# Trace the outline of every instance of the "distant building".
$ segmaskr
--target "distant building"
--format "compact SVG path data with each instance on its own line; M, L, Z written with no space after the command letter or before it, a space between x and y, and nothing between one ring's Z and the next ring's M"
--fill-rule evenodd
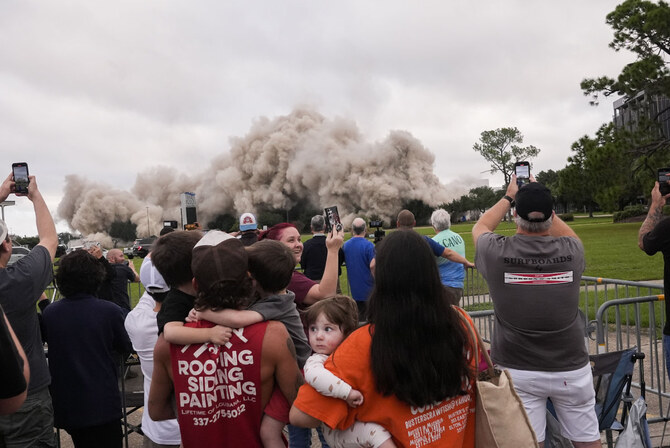
M614 114L613 122L616 126L633 131L637 128L639 121L644 118L657 121L660 126L661 138L670 139L670 99L666 96L646 94L645 92L640 92L632 98L622 97L613 102Z

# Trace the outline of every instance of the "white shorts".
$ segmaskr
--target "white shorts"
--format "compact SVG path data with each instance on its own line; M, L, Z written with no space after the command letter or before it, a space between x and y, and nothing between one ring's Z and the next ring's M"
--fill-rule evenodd
M545 440L547 398L551 398L561 429L561 434L570 440L578 442L585 442L600 441L599 426L595 409L595 393L591 367L588 363L582 368L573 371L553 372L518 370L497 366L501 369L507 369L511 375L514 386L523 403L539 442Z

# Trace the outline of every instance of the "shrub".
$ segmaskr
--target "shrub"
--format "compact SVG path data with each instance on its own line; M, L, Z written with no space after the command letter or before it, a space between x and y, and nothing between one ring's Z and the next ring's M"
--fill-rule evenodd
M625 207L623 211L619 211L614 213L613 218L613 222L619 222L626 219L639 216L646 215L647 211L646 207L642 205L633 205Z
M574 215L571 213L563 213L565 214L560 214L558 215L560 219L567 222L568 221L574 221Z

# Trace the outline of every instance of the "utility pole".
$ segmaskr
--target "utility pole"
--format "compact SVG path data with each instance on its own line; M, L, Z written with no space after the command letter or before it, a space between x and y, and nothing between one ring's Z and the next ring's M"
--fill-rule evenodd
M0 202L0 207L2 211L1 216L2 214L2 219L4 222L5 218L4 209L6 206L13 206L15 205L15 201L11 200L13 201L6 201Z
M149 208L147 205L146 209L147 219L147 237L151 236L150 228L149 213Z

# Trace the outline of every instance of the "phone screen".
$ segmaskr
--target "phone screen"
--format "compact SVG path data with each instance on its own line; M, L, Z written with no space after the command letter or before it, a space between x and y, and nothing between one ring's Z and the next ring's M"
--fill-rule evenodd
M659 187L661 194L665 196L670 193L670 186L667 181L670 181L670 168L662 168L658 170L658 177Z
M519 165L517 166L516 167L516 172L517 178L529 178L530 173L529 172L530 170L529 165Z
M18 163L12 165L13 175L15 184L15 191L18 193L27 193L28 191L29 177L27 164L23 163Z
M324 209L325 215L325 219L326 229L329 234L334 228L338 232L342 230L342 226L337 206L333 206Z

